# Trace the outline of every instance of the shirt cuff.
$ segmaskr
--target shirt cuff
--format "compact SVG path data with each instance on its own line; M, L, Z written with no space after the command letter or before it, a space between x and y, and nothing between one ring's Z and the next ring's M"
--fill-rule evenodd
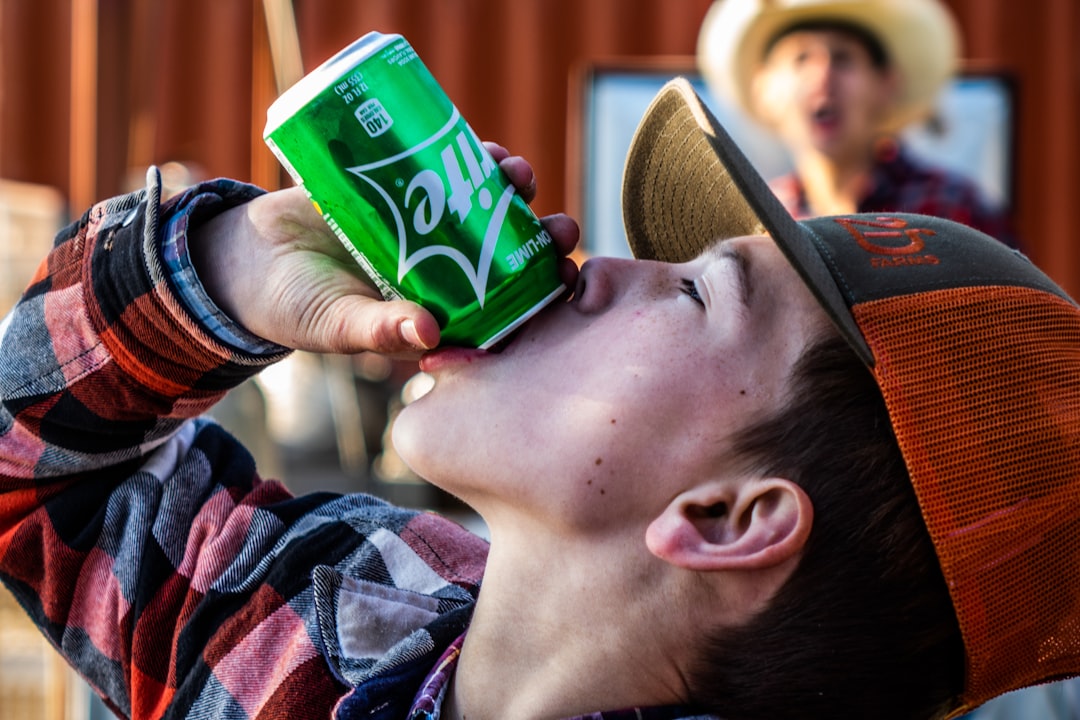
M251 355L276 355L289 349L253 334L223 312L206 293L191 262L188 246L188 233L190 229L231 208L249 201L266 192L256 186L229 179L217 179L192 186L164 204L162 209L164 220L161 236L161 253L170 284L190 313L209 334L226 346Z

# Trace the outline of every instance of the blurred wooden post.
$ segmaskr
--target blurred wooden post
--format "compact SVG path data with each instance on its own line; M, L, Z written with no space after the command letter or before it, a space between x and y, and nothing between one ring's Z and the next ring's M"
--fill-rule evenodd
M274 70L277 93L279 94L299 80L303 75L304 71L295 17L291 0L264 0L263 5L266 17L267 33Z
M366 483L369 461L363 429L363 418L351 363L346 356L321 356L320 361L330 392L330 402L340 465L353 478ZM292 0L262 0L266 22L266 31L276 87L275 98L302 78L305 72ZM261 123L265 118L266 105L256 104L253 116L259 126L254 134L261 144L262 130ZM252 152L253 176L258 157L273 157L263 147ZM257 32L254 45L257 54L260 43ZM280 168L275 158L273 165L280 178Z
M71 121L70 132L69 191L68 196L72 207L87 208L97 200L97 142L98 0L71 0L71 82L70 93Z
M265 23L261 22L258 11L254 12L252 82L252 121L251 178L254 183L270 190L282 187L282 170L262 140L267 108L278 95L301 78L304 73L297 28L291 0L264 0L261 4ZM273 70L272 77L264 71L268 66Z

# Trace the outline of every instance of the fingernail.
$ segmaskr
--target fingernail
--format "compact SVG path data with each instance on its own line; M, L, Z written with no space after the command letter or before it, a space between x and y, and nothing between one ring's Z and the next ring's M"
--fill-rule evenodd
M406 319L401 323L400 332L403 339L412 346L422 349L429 349L420 336L418 330L414 321L410 319Z

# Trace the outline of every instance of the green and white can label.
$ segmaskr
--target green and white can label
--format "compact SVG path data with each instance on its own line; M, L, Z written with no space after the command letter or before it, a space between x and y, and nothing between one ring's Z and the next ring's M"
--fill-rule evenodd
M399 35L370 32L334 56L281 95L269 108L264 140L295 181L301 185L333 231L387 299L408 299L425 306L440 322L443 343L488 349L565 291L557 272L558 259L549 235L406 40Z

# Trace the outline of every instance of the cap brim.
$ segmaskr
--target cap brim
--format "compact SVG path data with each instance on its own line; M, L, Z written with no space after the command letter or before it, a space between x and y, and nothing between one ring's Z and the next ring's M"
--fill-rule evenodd
M666 83L648 107L632 139L623 176L622 201L624 223L630 248L636 258L685 263L717 240L766 233L773 238L846 339L869 366L874 359L816 244L815 235L792 218L684 77Z

